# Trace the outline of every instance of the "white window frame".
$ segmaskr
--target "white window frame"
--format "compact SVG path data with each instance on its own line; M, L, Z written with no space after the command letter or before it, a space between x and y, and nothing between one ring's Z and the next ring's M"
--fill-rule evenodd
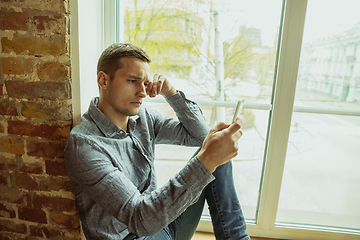
M307 4L307 0L284 0L284 6L282 28L280 32L279 53L273 96L271 104L263 104L245 103L243 108L269 110L269 127L259 194L258 209L255 221L247 221L248 231L251 236L292 239L332 239L336 240L349 239L359 239L360 230L355 230L331 227L312 226L299 224L276 224L276 219L289 136L292 112L333 114L355 116L360 116L360 111L317 108L307 107L294 107L294 101L304 26ZM85 72L82 68L82 58L87 60L88 56L81 56L82 41L87 41L81 38L81 33L82 22L78 14L82 4L101 4L100 12L98 18L100 29L97 33L104 37L95 41L93 49L99 56L103 48L111 43L122 41L122 39L116 39L117 34L123 23L123 18L115 18L123 14L115 12L124 9L122 0L70 0L71 24L71 47L72 69L73 112L75 125L80 122L80 116L84 111L81 106L81 100L88 102L80 96L82 85L80 79L88 77L80 73ZM235 107L236 103L221 101L196 101L201 105L224 107ZM203 217L197 230L212 232L212 226L209 218ZM150 102L165 102L162 98L146 99ZM96 81L94 75L91 80L86 81ZM97 63L97 58L91 60ZM87 17L95 17L90 15Z

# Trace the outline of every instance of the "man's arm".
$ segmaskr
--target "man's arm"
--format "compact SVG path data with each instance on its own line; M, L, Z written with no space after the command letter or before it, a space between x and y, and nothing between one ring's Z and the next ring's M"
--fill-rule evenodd
M66 165L69 176L75 186L81 186L81 191L76 193L80 195L88 195L107 212L127 226L130 232L145 236L154 234L162 229L171 222L191 205L200 196L202 189L214 179L198 158L194 158L181 170L163 186L156 190L149 192L143 194L131 181L126 174L126 168L122 171L113 164L113 160L106 147L95 142L90 137L82 136L71 136L65 152Z
M230 125L223 123L219 123L215 128L211 129L209 133L204 141L203 145L197 156L207 168L211 172L215 171L216 167L225 163L237 155L238 147L238 141L242 135L241 128L240 120L239 119ZM176 93L176 91L167 78L163 75L155 74L152 81L147 88L147 94L151 97L155 97L158 93L166 97L170 96Z
M210 129L203 116L201 110L196 103L187 99L182 91L176 91L174 87L171 84L168 78L160 74L154 74L152 81L148 83L146 91L149 97L154 97L159 94L163 96L175 112L179 121L173 119L165 118L155 113L151 113L157 117L154 126L156 137L155 144L169 144L191 146L200 146L208 133Z

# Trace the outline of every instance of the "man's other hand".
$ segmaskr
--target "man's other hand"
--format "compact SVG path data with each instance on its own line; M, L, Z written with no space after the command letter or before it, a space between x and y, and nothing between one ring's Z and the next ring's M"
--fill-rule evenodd
M153 75L152 79L153 80L149 82L146 88L146 92L148 96L152 98L157 96L159 94L165 97L167 97L176 93L176 92L175 88L171 85L170 81L164 75L156 73L156 74Z

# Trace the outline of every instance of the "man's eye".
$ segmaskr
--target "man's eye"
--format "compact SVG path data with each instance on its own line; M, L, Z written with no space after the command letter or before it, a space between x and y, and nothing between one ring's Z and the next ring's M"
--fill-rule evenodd
M129 80L129 82L134 83L137 81L135 80Z

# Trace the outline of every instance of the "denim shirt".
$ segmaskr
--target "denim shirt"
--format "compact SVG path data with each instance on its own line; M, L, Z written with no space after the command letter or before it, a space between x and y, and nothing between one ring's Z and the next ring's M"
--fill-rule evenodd
M177 114L178 120L164 117L154 110L141 106L138 115L129 117L128 128L128 133L117 126L98 109L98 98L94 98L91 102L88 110L82 117L81 123L72 129L64 154L67 172L71 180L76 199L80 219L87 239L124 239L130 232L142 236L154 235L174 220L191 205L196 202L201 193L202 189L214 179L212 175L197 157L190 159L186 166L163 186L157 188L154 164L154 150L155 144L170 144L200 147L210 128L205 121L200 109L194 102L187 100L181 91L165 99Z

